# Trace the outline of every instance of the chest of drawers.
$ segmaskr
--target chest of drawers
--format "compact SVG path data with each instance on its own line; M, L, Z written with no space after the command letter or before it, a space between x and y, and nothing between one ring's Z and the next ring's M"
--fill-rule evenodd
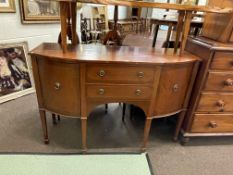
M121 102L135 105L141 108L146 114L146 118L143 141L141 148L145 149L149 134L152 119L171 115L177 113L183 114L179 118L175 135L176 137L179 132L187 106L199 63L199 59L187 53L183 57L176 56L168 50L166 52L154 52L154 49L123 47L89 46L82 46L70 47L68 53L63 53L58 44L45 43L35 49L31 53L32 57L33 69L42 125L44 132L44 141L48 143L48 134L46 120L45 111L49 111L53 113L68 117L81 118L82 142L84 151L87 148L86 141L87 120L90 112L98 105L116 102Z
M184 123L183 130L184 142L188 142L189 137L202 136L216 136L233 135L233 44L223 44L212 41L205 38L200 38L194 39L190 38L187 45L186 49L202 58L203 62L200 68L194 88L193 94L190 103L190 107L187 113L186 120Z

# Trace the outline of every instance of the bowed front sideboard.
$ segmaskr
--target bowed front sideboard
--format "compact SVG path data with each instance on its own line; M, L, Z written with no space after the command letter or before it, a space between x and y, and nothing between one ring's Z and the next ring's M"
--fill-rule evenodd
M180 113L174 137L177 138L187 107L189 99L195 79L199 63L199 58L186 52L181 56L174 55L173 50L167 49L141 48L124 46L120 47L115 46L87 45L74 46L68 45L68 52L64 52L59 44L53 43L44 43L31 51L33 71L39 106L40 115L42 123L45 143L49 142L46 120L46 111L65 116L79 118L81 119L82 142L82 147L84 151L87 149L87 120L89 114L97 105L116 102L121 102L135 105L141 108L145 112L146 118L143 140L141 148L145 150L151 125L152 119L156 118L165 117L173 114Z

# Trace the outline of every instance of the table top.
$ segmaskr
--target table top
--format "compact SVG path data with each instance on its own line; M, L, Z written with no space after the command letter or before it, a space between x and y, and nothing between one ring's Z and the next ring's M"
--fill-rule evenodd
M153 48L149 47L149 48L136 47L124 46L106 46L97 44L89 45L78 45L76 46L68 45L68 51L64 53L60 45L56 43L44 43L39 46L31 51L30 54L38 56L42 56L48 58L55 59L59 59L66 62L91 62L106 63L110 63L139 64L137 63L144 64L176 64L192 62L197 60L198 58L190 53L186 52L181 56L179 56L173 53L175 51L172 49L163 49Z
M198 11L210 13L232 13L233 9L231 8L219 8L207 6L190 5L174 3L163 3L146 1L128 0L60 0L58 1L72 2L91 3L99 4L112 5L116 5L133 7L137 7L154 8L171 9L175 10L194 11Z
M156 18L150 18L151 22L155 21L156 23L156 21L161 22L171 22L176 24L178 20L178 17L176 16L166 16L168 17ZM192 23L203 23L204 21L204 19L200 17L194 17L191 22Z

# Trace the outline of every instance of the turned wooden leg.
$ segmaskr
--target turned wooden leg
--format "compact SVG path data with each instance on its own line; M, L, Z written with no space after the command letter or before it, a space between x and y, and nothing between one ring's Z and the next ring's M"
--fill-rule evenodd
M81 122L82 136L82 151L85 152L87 151L87 142L86 144L87 140L87 118L81 118Z
M108 104L105 104L105 114L107 114L108 108Z
M56 115L57 114L52 113L52 120L54 125L56 125L57 124Z
M175 133L173 139L175 141L179 140L178 139L179 133L184 119L185 113L185 111L183 111L179 114L178 119L176 125Z
M122 114L122 120L124 123L125 119L125 115L126 109L126 105L127 104L123 103Z
M48 134L47 124L46 119L46 112L44 110L40 110L39 113L40 113L40 117L43 131L44 139L44 143L47 144L49 143Z
M150 130L151 126L152 120L151 118L146 118L145 126L144 131L143 141L141 149L143 152L147 149L146 148L148 140Z

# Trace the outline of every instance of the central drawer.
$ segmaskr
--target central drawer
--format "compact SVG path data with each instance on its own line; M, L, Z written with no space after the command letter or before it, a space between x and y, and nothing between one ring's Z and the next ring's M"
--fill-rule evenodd
M201 96L197 109L198 112L233 112L233 93L203 93Z
M87 97L90 98L99 98L104 99L102 98L119 99L125 99L123 100L131 99L136 100L134 99L143 100L148 100L151 98L152 92L153 87L144 86L126 85L87 85Z
M87 65L86 78L87 76L87 82L92 83L98 83L102 82L107 83L152 83L154 78L154 72L155 68L153 67L145 67L141 66L137 67L133 66L120 66L105 64L89 64L91 65Z

